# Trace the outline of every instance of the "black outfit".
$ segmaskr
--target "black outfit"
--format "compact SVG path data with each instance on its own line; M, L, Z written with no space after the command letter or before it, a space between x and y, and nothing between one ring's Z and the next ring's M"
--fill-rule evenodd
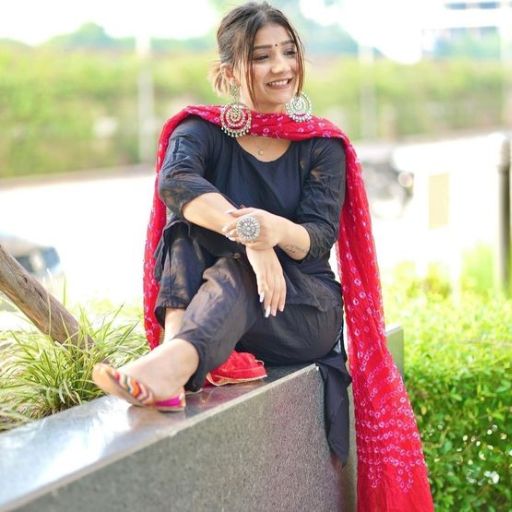
M318 138L292 143L282 156L271 162L262 162L243 149L236 140L224 134L219 127L197 117L188 117L172 133L159 178L159 193L171 213L156 253L156 276L161 285L154 315L163 327L166 308L186 308L182 328L176 336L192 343L199 354L199 367L185 387L195 390L202 386L207 372L224 362L233 349L250 352L270 366L317 361L326 384L326 422L330 446L345 462L348 449L348 403L346 388L351 379L345 369L342 336L343 319L341 289L329 265L330 250L338 236L338 221L345 190L344 149L339 140ZM277 247L276 251L282 267L287 288L285 311L266 319L258 296L255 276L245 254L245 246L230 241L222 235L187 222L182 215L183 206L195 197L208 192L222 193L234 206L260 208L303 225L310 235L311 244L309 254L301 261L294 260Z

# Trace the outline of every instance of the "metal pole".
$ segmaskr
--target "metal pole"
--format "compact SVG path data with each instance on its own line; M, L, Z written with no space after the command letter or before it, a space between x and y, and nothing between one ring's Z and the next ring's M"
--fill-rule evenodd
M498 180L498 210L499 214L498 227L498 253L497 257L498 263L498 285L506 294L510 293L511 263L511 191L510 187L511 151L511 143L510 136L503 138L498 169L499 176Z

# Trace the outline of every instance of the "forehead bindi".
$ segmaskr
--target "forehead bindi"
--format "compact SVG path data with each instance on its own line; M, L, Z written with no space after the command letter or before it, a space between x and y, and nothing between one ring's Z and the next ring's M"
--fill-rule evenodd
M254 43L253 50L268 49L293 44L293 40L285 28L279 25L272 24L263 27L257 32Z

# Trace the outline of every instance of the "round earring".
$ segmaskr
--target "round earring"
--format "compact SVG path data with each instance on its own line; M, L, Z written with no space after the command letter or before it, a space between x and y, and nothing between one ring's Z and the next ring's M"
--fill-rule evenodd
M305 93L303 93L294 96L291 100L287 102L285 106L288 116L297 122L301 122L308 121L312 118L312 106L311 102L309 98Z
M240 87L234 83L231 87L231 94L233 98L232 102L222 107L220 118L222 130L231 137L238 137L246 134L250 131L252 119L251 111L245 104L241 103L239 97Z

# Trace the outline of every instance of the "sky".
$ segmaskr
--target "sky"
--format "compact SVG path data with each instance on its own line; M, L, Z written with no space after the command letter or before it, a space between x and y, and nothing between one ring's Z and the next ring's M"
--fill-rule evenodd
M11 38L31 44L38 44L55 35L72 32L87 22L94 22L103 27L109 35L116 37L131 36L144 32L156 37L183 38L204 35L217 21L217 16L207 0L146 0L142 1L134 0L117 1L99 0L74 1L66 0L3 0L0 18L0 38Z

